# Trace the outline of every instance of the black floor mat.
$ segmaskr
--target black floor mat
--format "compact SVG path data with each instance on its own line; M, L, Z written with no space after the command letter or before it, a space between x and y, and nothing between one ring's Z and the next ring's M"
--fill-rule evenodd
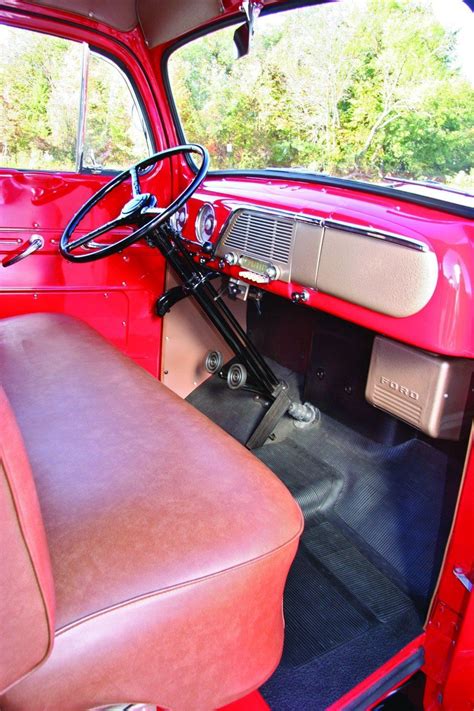
M396 622L402 616L408 616L417 630L419 622L410 599L372 565L364 557L330 522L323 520L307 529L289 577L285 593L286 642L282 663L284 667L300 666L362 634L380 623Z
M443 503L448 463L446 456L426 443L415 439L393 446L374 443L323 414L319 428L312 431L296 430L283 440L265 446L255 453L284 481L300 504L308 527L316 514L323 514L363 552L364 556L412 598L421 613L425 612L443 550L439 540L443 521Z
M375 443L322 413L321 424L299 431L287 417L275 429L275 439L254 452L283 480L300 504L305 517L305 529L297 556L289 574L284 601L286 625L285 648L280 666L261 691L274 711L309 709L324 709L388 659L419 633L435 582L451 519L445 510L454 507L455 481L448 487L448 457L425 442L415 438L394 447ZM195 390L187 399L240 441L244 441L263 412L261 404L246 392L230 392L220 380L213 378ZM289 382L294 393L298 390L298 377L272 363L279 375Z

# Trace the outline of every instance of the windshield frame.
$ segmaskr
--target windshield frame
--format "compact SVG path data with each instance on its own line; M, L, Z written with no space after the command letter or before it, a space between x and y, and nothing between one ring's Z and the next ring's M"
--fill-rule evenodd
M400 189L394 186L375 183L358 179L333 176L326 174L287 168L233 169L224 169L212 170L212 161L208 173L209 177L222 178L231 177L268 178L303 182L355 190L361 192L369 193L438 210L469 219L474 219L474 208L437 197L424 195ZM172 90L168 67L169 58L183 46L195 40L224 28L242 24L244 20L242 13L217 20L184 35L166 47L161 58L161 71L167 102L179 142L186 145L187 141ZM261 17L302 7L329 4L340 0L291 0L262 8ZM199 169L194 162L192 156L188 154L184 158L194 174ZM440 183L440 193L445 189Z

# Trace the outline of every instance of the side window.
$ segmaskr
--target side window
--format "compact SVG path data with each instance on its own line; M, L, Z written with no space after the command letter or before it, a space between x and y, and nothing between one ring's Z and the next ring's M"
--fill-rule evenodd
M151 154L151 143L143 113L132 86L123 71L109 59L93 51L85 44L22 29L0 26L0 166L28 170L97 171L106 170L119 171Z
M151 148L141 108L126 76L112 61L91 51L88 64L87 105L83 154L83 167L94 170L121 170L151 154Z
M23 169L72 171L76 169L76 141L79 116L79 100L81 92L81 61L82 51L81 44L42 34L0 25L0 166Z

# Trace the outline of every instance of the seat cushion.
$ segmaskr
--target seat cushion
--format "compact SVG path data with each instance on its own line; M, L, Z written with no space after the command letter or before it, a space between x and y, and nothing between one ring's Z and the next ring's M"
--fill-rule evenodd
M54 631L54 590L48 548L34 483L22 440L5 394L0 386L0 617L0 694L43 662L51 649Z
M280 481L248 451L78 320L59 315L37 314L3 320L0 327L0 372L3 385L22 432L36 484L46 532L56 590L56 634L53 654L43 666L1 699L6 708L55 708L78 708L122 701L142 701L172 708L211 708L232 700L261 684L278 662L282 644L281 595L287 571L295 552L302 525L300 509Z

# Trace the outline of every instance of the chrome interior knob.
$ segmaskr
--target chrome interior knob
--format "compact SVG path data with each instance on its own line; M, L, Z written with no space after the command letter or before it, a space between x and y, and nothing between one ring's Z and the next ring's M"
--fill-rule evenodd
M234 253L233 252L229 252L224 255L224 260L227 265L232 266L238 263L238 256Z

